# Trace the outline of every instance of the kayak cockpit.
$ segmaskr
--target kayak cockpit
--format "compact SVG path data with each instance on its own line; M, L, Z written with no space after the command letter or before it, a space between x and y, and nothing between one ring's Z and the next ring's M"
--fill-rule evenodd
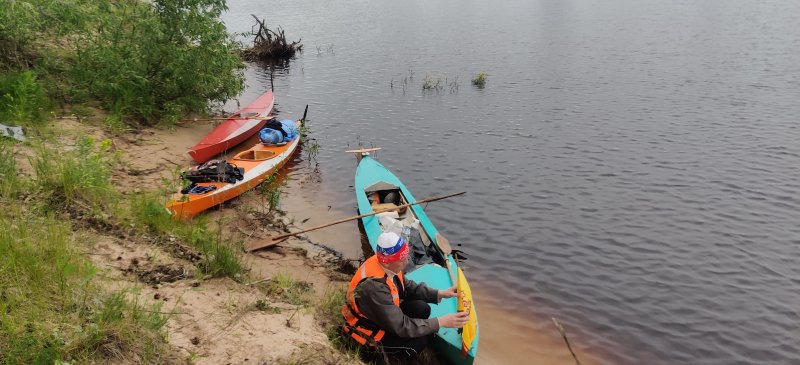
M248 150L238 154L233 158L234 160L253 161L257 161L266 160L272 158L276 156L276 152L265 150Z

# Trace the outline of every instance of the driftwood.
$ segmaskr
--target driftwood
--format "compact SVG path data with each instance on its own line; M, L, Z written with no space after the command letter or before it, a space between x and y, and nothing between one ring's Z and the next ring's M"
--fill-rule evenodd
M300 40L288 43L283 30L279 27L274 31L268 28L264 20L258 19L255 15L251 14L256 21L258 26L258 31L252 31L254 38L253 47L243 51L243 58L248 61L254 62L258 61L287 60L293 58L297 51L302 51L302 44L300 44Z

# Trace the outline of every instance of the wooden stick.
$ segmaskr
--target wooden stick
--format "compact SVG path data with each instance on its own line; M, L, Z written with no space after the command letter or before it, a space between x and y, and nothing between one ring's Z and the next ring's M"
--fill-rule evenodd
M401 205L391 208L383 209L370 213L351 217L314 227L297 232L277 236L269 240L264 240L253 243L246 248L246 252L250 252L271 246L289 237L319 229L346 222L374 215L385 212L394 211L409 207L415 205L441 200L448 198L465 194L467 192L459 192L443 196L427 198L411 203Z
M551 317L552 320L555 325L561 334L566 344L568 349L576 362L576 365L580 365L580 362L577 357L570 344L565 331L562 325L553 317Z

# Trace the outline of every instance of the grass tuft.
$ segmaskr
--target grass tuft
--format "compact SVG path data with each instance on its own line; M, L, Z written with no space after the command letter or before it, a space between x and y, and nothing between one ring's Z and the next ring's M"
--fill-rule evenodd
M270 280L266 288L267 295L283 302L295 305L306 306L311 305L311 295L313 291L313 288L310 283L295 280L288 274L282 273L278 273L275 277Z
M76 146L71 150L64 151L45 144L39 146L36 157L32 162L36 173L35 188L41 193L45 195L49 206L64 209L76 204L83 207L98 210L109 206L113 201L116 195L111 182L113 170L117 162L117 155L110 152L111 140L106 140L97 145L92 137L85 137L76 141Z
M17 166L15 158L15 152L12 143L0 140L0 197L6 198L10 198L20 191L21 181L17 174Z
M346 288L334 288L325 293L322 299L317 306L315 316L325 332L329 341L334 347L358 358L363 347L342 331L345 322L341 313L342 306L345 302L346 294Z
M486 83L487 75L485 72L479 72L472 80L472 84L479 88L484 88Z
M0 74L0 122L13 125L30 126L41 124L45 119L52 103L46 94L45 89L38 79L36 73L31 70L25 70L23 71L6 73Z

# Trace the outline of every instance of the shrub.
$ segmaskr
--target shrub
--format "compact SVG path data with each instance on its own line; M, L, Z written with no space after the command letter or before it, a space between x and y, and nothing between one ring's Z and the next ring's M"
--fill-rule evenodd
M105 16L99 18L99 31L87 33L78 44L76 63L71 72L74 83L73 96L89 96L103 102L105 108L119 114L132 116L151 125L159 119L174 120L186 113L206 110L208 102L222 102L236 96L243 88L242 62L235 53L235 45L218 16L226 9L225 0L157 0L150 2L119 2L105 7Z
M49 111L51 103L45 92L44 88L37 79L36 73L30 70L12 72L0 76L0 122L15 125L29 126L41 123L45 119L47 110Z

